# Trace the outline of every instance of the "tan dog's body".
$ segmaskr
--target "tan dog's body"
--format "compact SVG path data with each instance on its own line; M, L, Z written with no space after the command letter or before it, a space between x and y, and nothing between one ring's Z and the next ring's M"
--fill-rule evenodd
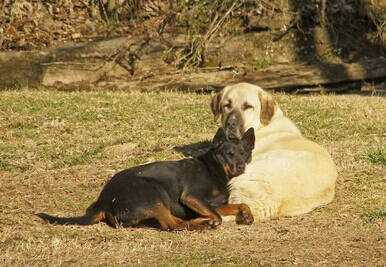
M256 140L251 162L247 167L245 173L231 180L231 188L230 203L246 203L251 208L256 220L261 220L280 217L297 215L306 213L317 207L331 202L334 196L337 173L336 168L329 154L324 148L302 136L294 123L284 115L278 106L274 104L271 96L259 87L248 83L241 83L226 87L213 98L211 106L216 119L219 115L222 119L222 124L225 129L229 126L230 119L236 112L241 132L250 127L254 127Z

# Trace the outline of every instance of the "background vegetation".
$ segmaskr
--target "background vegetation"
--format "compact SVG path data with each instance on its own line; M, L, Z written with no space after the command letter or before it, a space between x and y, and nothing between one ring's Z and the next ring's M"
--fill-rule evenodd
M384 47L386 43L386 3L382 0L367 1L363 0L314 0L310 1L296 0L281 0L277 1L263 0L242 0L238 1L224 0L170 0L166 1L148 0L72 0L48 1L4 0L0 7L1 11L0 16L0 49L28 50L54 46L66 42L79 42L126 35L143 35L162 38L164 34L189 34L191 42L185 49L184 54L177 57L179 65L202 65L207 47L214 37L226 38L250 32L262 32L271 31L271 38L266 39L265 44L279 40L293 31L296 36L290 36L298 40L299 60L315 56L310 53L316 41L327 41L313 30L320 27L326 30L327 39L331 46L329 50L317 55L324 60L332 58L354 59L371 53L367 50L369 44L378 51L372 51L372 55L384 54ZM360 49L365 51L358 51L360 42Z

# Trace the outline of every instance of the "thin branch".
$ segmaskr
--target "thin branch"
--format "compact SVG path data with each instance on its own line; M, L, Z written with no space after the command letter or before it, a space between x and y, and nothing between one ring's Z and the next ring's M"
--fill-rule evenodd
M189 58L184 63L182 68L184 69L190 66L197 66L202 63L204 55L210 42L211 42L227 17L229 16L231 12L242 5L242 3L236 8L237 1L234 1L231 6L224 15L220 19L217 11L206 33L202 38L198 38L192 41L189 48L190 52L181 58L184 59Z

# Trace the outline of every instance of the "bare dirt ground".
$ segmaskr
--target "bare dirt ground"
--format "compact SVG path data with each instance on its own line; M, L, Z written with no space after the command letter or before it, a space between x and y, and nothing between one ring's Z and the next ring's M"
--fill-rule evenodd
M211 139L217 127L212 121L209 107L210 95L172 93L74 92L40 91L27 89L19 91L0 91L0 266L40 266L118 266L152 265L163 266L221 265L254 266L309 265L332 266L385 266L386 224L385 218L386 206L386 120L386 99L382 97L353 95L339 96L296 96L274 94L285 113L294 120L305 135L323 145L331 152L339 171L335 201L306 215L255 223L251 226L239 226L229 221L214 230L202 232L162 232L145 229L114 229L103 223L92 226L51 226L34 216L37 211L62 215L82 214L84 210L97 196L104 184L117 170L153 160L177 159L184 156L173 148Z

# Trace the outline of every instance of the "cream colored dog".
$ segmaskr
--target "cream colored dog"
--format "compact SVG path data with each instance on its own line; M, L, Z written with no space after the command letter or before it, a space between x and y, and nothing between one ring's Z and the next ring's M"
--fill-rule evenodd
M337 173L336 168L329 154L324 148L302 136L294 123L284 115L280 108L273 101L272 96L259 87L248 83L240 83L226 87L212 98L211 106L215 119L221 118L222 124L229 138L240 137L245 130L254 127L256 140L251 162L248 166L244 174L231 180L231 188L230 203L243 203L248 204L257 220L304 214L319 206L324 205L332 201L334 196Z

